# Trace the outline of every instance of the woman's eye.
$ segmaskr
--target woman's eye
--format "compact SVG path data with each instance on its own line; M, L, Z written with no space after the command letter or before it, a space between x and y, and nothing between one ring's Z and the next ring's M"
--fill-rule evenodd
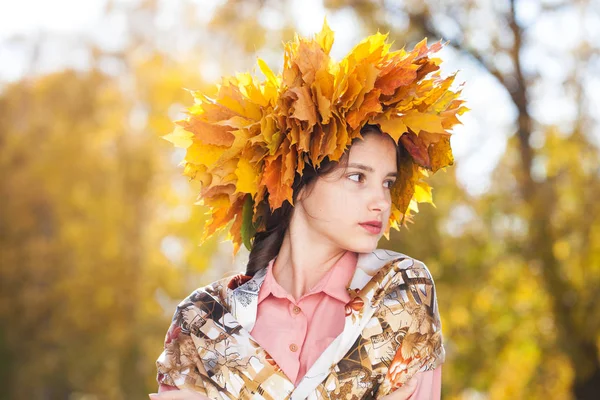
M351 174L347 177L350 179L356 182L361 182L363 179L363 174L359 173L354 173L356 174ZM356 179L353 178L356 177Z
M395 181L391 180L384 182L388 185L385 187L390 188L394 185Z

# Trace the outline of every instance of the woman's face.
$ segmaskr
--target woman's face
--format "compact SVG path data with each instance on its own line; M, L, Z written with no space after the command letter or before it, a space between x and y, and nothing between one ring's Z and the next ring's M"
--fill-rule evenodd
M347 168L339 166L326 175L316 178L311 188L300 192L294 208L294 213L304 219L310 231L342 249L358 252L370 252L377 248L377 243L386 230L391 210L391 187L395 181L397 174L396 147L393 141L387 134L363 134L364 140L357 140L343 157L348 157Z

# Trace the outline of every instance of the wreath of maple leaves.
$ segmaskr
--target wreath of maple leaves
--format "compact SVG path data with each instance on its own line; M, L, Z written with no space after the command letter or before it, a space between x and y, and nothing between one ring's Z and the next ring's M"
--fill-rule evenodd
M259 80L248 72L222 78L214 98L197 91L190 91L194 99L185 119L177 121L174 131L162 137L178 147L186 148L183 174L202 184L197 203L207 205L211 216L205 227L203 240L224 229L232 221L227 238L233 241L235 255L243 242L249 250L254 233L265 230L266 216L287 201L293 205L292 186L296 172L301 175L308 160L316 168L326 157L337 162L366 123L377 125L397 142L406 154L400 165L398 178L392 189L393 204L386 239L391 226L397 230L411 220L411 211L418 212L418 203L427 202L433 204L431 188L424 179L430 174L454 163L449 130L460 122L457 117L468 109L458 97L462 89L450 90L456 73L444 78L440 77L439 66L441 60L429 56L442 48L442 42L428 46L425 38L410 51L403 49L391 52L386 35L379 33L366 38L338 63L332 60L329 55L334 40L332 31L324 20L323 29L312 39L296 36L294 40L285 44L283 71L277 75L259 58L258 65L266 79Z

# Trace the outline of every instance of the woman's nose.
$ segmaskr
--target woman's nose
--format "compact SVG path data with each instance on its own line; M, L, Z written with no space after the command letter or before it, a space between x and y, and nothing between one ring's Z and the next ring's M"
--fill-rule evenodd
M370 200L369 208L373 211L387 211L391 206L391 197L389 193L389 189L383 187L383 188L375 190L373 195Z

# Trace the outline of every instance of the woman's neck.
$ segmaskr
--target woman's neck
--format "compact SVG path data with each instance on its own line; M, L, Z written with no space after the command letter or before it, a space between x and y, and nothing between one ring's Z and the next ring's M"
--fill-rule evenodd
M296 229L291 225L284 237L280 250L273 266L273 274L278 284L288 292L294 299L298 300L314 286L336 263L344 254L346 250L333 245L306 230Z

